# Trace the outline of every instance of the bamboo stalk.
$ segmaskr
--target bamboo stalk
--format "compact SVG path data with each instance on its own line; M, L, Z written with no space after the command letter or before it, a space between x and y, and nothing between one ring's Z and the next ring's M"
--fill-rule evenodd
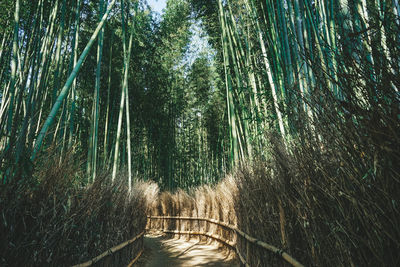
M69 73L72 73L71 69L76 67L78 60L78 48L79 42L80 20L80 10L81 0L77 0L76 4L75 13L74 31L72 44L73 50L73 52L70 59L70 69ZM75 126L75 116L76 94L76 87L77 79L75 78L72 84L70 95L71 106L70 109L69 133L68 144L68 148L71 148L73 143L74 130Z
M117 0L113 0L110 5L96 29L93 33L90 39L80 57L74 69L67 80L64 86L44 124L40 132L38 137L33 151L31 156L31 160L34 160L41 147L44 138L46 134L48 129L51 125L61 105L78 73L90 50L93 44L104 24L108 16L116 1Z
M97 165L97 160L98 148L97 150L98 142L98 134L100 110L100 85L101 67L103 51L104 26L99 33L97 49L97 65L96 72L95 87L93 97L93 114L92 112L93 120L92 128L91 153L91 158L88 159L88 167L89 171L88 174L91 178L93 183L96 177ZM100 22L104 12L105 5L103 0L99 1L99 20ZM89 149L90 152L90 146Z
M114 35L113 31L111 31L110 44L109 56L108 77L107 98L105 121L104 134L103 156L103 166L107 166L108 150L109 144L108 146L109 130L108 132L109 125L110 115L109 117L110 109L110 97L112 70L112 61L113 43L113 39Z
M132 265L135 264L143 253L144 252L143 248L139 253L127 266L128 267L134 266Z
M233 248L235 248L236 243L225 239L222 237L221 236L206 232L190 231L169 230L163 230L161 231L165 233L176 234L180 234L199 235L203 235L212 238L221 242Z
M8 110L7 126L6 131L9 136L8 144L10 144L12 139L11 133L11 129L13 118L14 104L14 100L17 90L16 86L17 74L17 64L19 40L18 35L19 28L20 8L20 0L15 1L14 24L14 28L13 39L11 63L11 74L9 86L10 98Z
M142 231L141 233L133 238L118 245L113 247L94 258L86 262L72 266L73 267L84 267L91 266L99 261L104 258L115 253L129 245L136 241L144 235L145 231ZM142 251L138 254L141 255ZM139 257L137 256L135 259L136 259Z

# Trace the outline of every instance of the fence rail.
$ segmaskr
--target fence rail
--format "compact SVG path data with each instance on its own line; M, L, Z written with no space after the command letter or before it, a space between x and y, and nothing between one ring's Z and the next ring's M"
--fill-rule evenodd
M251 236L234 226L214 219L197 217L191 217L169 216L147 216L151 223L151 220L178 220L199 221L203 221L211 223L230 230L234 232L248 242L270 251L279 256L294 267L305 267L303 265L287 253L280 249L276 247ZM201 235L206 236L221 242L230 247L234 249L243 265L250 266L240 252L238 247L236 243L232 241L224 239L223 237L210 233L205 232L187 231L172 230L156 229L162 231L166 233L178 234Z
M106 257L116 253L117 252L129 245L140 239L145 233L145 231L142 231L142 232L133 238L122 243L109 249L96 257L86 262L82 263L72 266L73 267L86 267L91 266ZM143 248L138 254L128 265L128 267L132 266L139 258L143 252Z

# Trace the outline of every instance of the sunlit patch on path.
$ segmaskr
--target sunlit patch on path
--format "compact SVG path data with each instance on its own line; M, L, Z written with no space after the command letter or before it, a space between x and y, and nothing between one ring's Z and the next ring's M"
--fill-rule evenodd
M145 244L145 253L139 263L139 266L147 267L178 266L205 266L218 267L222 266L231 267L239 266L238 262L232 259L232 255L225 251L219 249L217 244L209 244L205 242L200 242L197 240L191 240L187 242L185 238L179 239L169 239L162 235L151 234L146 236L144 240Z

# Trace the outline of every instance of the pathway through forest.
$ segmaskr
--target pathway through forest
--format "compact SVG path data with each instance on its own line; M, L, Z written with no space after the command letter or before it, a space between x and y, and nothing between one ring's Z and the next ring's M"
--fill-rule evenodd
M142 267L185 266L185 267L194 266L226 267L232 267L239 266L238 262L232 259L228 252L223 251L219 249L217 244L209 244L205 242L200 242L197 240L186 241L185 239L169 239L162 235L158 234L152 234L146 236L144 240L145 244L145 253L141 258L138 265Z

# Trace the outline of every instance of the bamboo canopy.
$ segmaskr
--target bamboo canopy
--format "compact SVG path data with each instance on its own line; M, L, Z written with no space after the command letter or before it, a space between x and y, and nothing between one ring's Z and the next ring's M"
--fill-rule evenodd
M141 226L134 232L144 230L146 215L154 199L160 214L194 214L188 203L197 209L197 215L210 218L168 217L150 219L200 221L206 226L210 224L220 232L206 232L184 229L233 245L243 265L272 265L276 255L295 266L302 265L284 251L294 254L303 264L323 266L395 266L399 264L400 236L400 153L400 0L159 0L158 4L166 4L162 12L155 11L150 0L1 0L0 5L0 213L0 263L6 265L61 265L67 250L77 251L66 264L72 265L84 255L95 256L88 241L105 249L130 238L134 227ZM224 223L234 218L238 226ZM237 239L227 240L221 232Z

